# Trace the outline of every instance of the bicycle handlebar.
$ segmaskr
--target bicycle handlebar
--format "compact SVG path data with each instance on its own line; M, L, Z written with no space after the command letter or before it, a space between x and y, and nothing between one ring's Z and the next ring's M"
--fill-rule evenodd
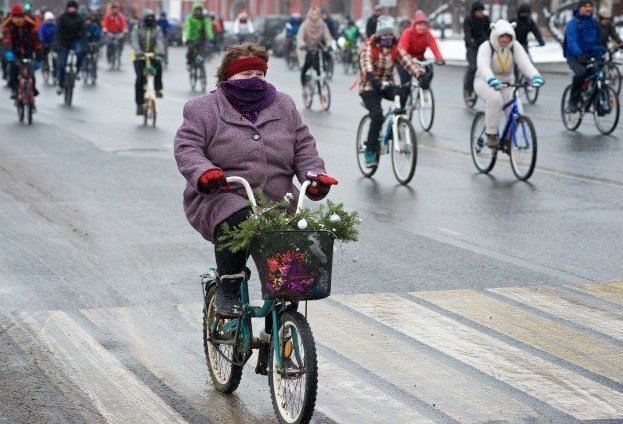
M239 183L244 187L245 191L254 211L257 211L257 202L255 196L251 187L247 180L242 177L236 176L232 176L224 178L227 183ZM313 183L311 180L307 180L302 183L300 190L299 197L297 202L296 213L299 213L302 209L305 195L307 188Z

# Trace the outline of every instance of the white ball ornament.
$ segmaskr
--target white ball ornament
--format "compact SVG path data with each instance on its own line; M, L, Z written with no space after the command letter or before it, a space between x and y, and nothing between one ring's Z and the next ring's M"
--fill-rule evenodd
M302 230L306 229L308 225L306 220L303 218L304 219L300 219L297 224L298 228Z
M341 220L340 216L334 213L329 217L329 221L332 223L336 223L341 221Z

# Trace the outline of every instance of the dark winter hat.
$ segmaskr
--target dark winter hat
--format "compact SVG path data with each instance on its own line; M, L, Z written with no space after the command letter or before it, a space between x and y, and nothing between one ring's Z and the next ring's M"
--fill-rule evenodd
M579 0L577 7L578 9L586 5L588 5L593 6L594 4L592 0Z
M471 7L471 12L481 11L485 10L483 3L477 1L473 3Z
M517 12L519 15L524 14L530 14L531 12L531 6L525 2L518 7Z
M66 5L66 9L74 7L72 8L74 8L78 9L79 5L77 1L75 0L69 0Z

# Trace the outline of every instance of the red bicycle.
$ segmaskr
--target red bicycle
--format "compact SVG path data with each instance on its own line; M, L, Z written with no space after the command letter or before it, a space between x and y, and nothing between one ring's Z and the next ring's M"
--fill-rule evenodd
M28 124L31 125L34 111L35 109L35 86L33 76L33 63L31 59L27 58L23 58L19 63L18 82L18 86L17 95L15 100L15 104L17 108L18 116L20 122L24 122L25 117L26 115Z

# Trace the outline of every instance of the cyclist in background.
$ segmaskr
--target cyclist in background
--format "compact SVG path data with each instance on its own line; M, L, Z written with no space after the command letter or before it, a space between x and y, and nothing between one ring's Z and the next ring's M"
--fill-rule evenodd
M88 44L100 44L102 39L102 31L96 19L91 15L87 15L85 18L85 22L86 40Z
M162 35L164 38L164 40L168 40L169 33L171 26L171 25L167 17L167 13L164 11L162 11L159 16L158 21L157 19L157 24L161 30Z
M344 50L357 46L359 41L363 41L364 38L354 20L348 15L346 19L346 24L340 36L344 38L344 43L340 47Z
M252 40L252 37L254 37L255 29L251 19L248 14L246 9L242 9L236 18L233 25L233 32L236 36L239 43Z
M38 35L39 39L42 45L42 58L47 58L47 56L52 50L55 46L56 42L57 25L55 21L55 17L53 13L47 10L44 15L44 21L40 27L39 26ZM50 72L57 72L53 68Z
M312 6L309 10L306 18L301 26L297 35L297 46L299 53L299 63L301 67L300 79L302 88L304 103L306 94L304 87L307 81L306 73L312 66L316 71L319 76L321 73L319 55L323 45L329 45L332 39L328 28L325 22L321 19L320 8L317 6Z
M2 79L6 80L8 79L7 64L8 63L5 56L7 49L4 43L4 27L5 19L4 10L0 9L0 66L2 74Z
M331 35L332 39L336 40L338 35L339 35L339 25L338 23L330 14L325 8L321 8L321 17L327 26Z
M397 69L400 78L401 84L405 84L411 81L412 77L412 73L407 70L402 66L402 62L411 62L415 59L423 61L426 50L430 48L435 58L437 64L441 65L446 64L439 49L435 38L429 30L428 19L427 15L421 11L417 11L414 16L414 20L412 26L404 31L400 38L398 46L398 50L401 57L401 63L398 64ZM420 85L423 89L429 89L432 80L433 74L432 68L419 79Z
M567 113L577 113L581 94L581 87L588 74L586 67L591 58L602 60L605 50L600 41L600 31L599 24L593 16L593 4L592 0L580 0L577 7L573 12L574 17L567 25L565 29L564 48L564 53L568 65L574 73L570 95L569 103L567 106Z
M5 55L7 57L7 61L14 64L24 58L35 59L40 63L41 57L41 46L35 29L35 25L31 18L25 16L23 6L16 4L11 7L9 16L2 24L2 28L4 35L4 43L7 48ZM17 97L19 66L10 66L9 73L9 86L11 90L11 100ZM34 72L31 72L34 86L35 78ZM34 92L36 97L38 95L38 91L35 87Z
M538 42L540 46L544 46L545 42L541 33L536 23L531 16L531 8L529 4L525 3L519 6L517 10L517 17L510 22L516 23L515 29L516 39L524 48L530 57L528 46L528 36L531 32Z
M464 19L463 27L466 50L466 57L468 64L467 74L464 87L465 93L465 97L469 97L474 91L473 83L477 68L477 62L478 50L481 44L489 39L491 21L488 16L484 14L484 5L479 1L472 3L470 14Z
M611 38L618 48L623 48L623 42L616 29L612 21L612 14L609 7L602 5L599 10L599 18L600 38L600 42L603 47L605 52L608 48L608 44Z
M188 48L186 57L187 61L187 69L190 73L194 59L199 53L204 53L208 42L214 38L212 23L208 17L204 17L202 3L195 3L193 7L193 13L187 17L184 26L186 37L186 43Z
M366 38L372 37L376 32L377 25L378 19L382 14L383 10L383 5L377 4L374 8L374 13L368 19L366 23Z
M503 83L515 83L515 65L523 75L530 79L532 86L537 87L543 85L543 80L538 71L531 62L527 53L515 39L514 25L505 20L498 20L492 27L489 42L482 43L478 51L477 61L478 65L474 86L475 92L486 102L485 117L487 144L489 148L497 148L499 144L498 139L498 133L499 125L504 115L503 105L510 101L514 91L514 87L504 87ZM519 107L521 113L521 104L518 100Z
M292 12L289 20L285 25L286 32L285 36L284 55L285 59L289 57L291 50L296 48L296 38L300 28L303 22L300 12Z
M135 83L135 100L137 107L136 115L143 115L144 111L144 83L145 85L144 71L146 62L145 53L154 53L156 56L162 54L164 48L163 44L164 40L160 27L157 24L155 14L150 8L143 11L143 18L142 22L134 26L131 36L131 45L135 54L134 67L136 76ZM156 69L154 84L157 98L163 97L162 92L163 87L162 78L162 65L160 61L157 57L153 57L150 61L152 66Z
M59 86L56 91L58 95L62 94L64 90L65 76L66 72L65 68L70 50L74 50L77 58L76 65L76 80L79 80L80 70L84 55L84 45L85 33L84 20L78 13L78 2L75 0L71 0L67 3L65 12L58 19L57 41L58 51L58 78Z
M379 146L379 137L384 118L381 103L383 98L393 101L397 89L403 103L408 95L408 87L398 88L386 84L394 84L394 66L400 62L405 70L417 78L424 72L418 65L400 55L398 49L398 42L390 18L382 16L377 21L377 30L373 37L367 39L359 58L359 93L371 119L366 145L365 162L367 167L372 168L378 166L377 154Z
M128 28L125 16L120 12L118 3L113 3L111 6L110 12L106 14L102 22L102 30L106 38L107 46L106 54L108 63L111 63L113 59L112 55L113 53L113 45L115 37L121 37L128 33ZM123 50L123 43L119 43L119 48Z

